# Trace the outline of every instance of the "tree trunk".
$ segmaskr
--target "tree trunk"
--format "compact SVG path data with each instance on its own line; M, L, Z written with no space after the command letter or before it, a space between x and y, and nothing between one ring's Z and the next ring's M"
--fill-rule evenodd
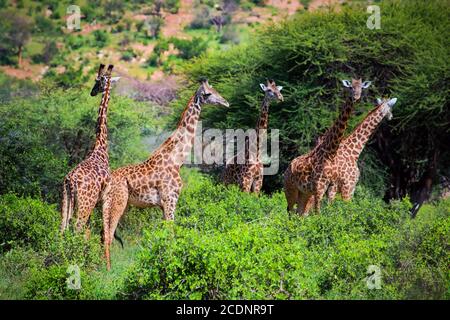
M22 46L19 46L18 49L18 67L20 68L22 64Z

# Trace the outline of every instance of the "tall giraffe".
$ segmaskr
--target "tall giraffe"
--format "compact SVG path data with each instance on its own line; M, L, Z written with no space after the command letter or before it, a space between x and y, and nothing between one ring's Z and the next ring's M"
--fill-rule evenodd
M60 228L62 233L68 228L70 220L75 210L76 214L76 230L79 231L88 223L90 216L100 197L102 191L106 185L110 177L107 139L107 113L110 96L111 83L117 81L120 77L111 78L111 73L114 65L109 65L107 71L103 72L106 65L100 64L94 86L91 91L91 96L95 96L102 91L102 98L99 108L96 129L96 137L93 149L89 153L86 158L67 174L63 183L63 193L61 211L62 220ZM86 231L87 236L89 236L89 227Z
M246 139L244 164L239 164L237 162L238 156L233 157L231 163L226 165L223 175L223 180L225 184L230 184L235 183L239 185L242 191L246 192L250 192L252 191L257 194L260 192L263 181L263 164L259 152L259 139L261 130L267 130L268 126L269 110L270 103L274 100L283 101L283 97L280 92L283 87L276 85L274 80L268 79L267 81L267 85L261 83L259 87L264 91L265 95L261 106L260 113L256 126L256 157L250 156L250 142Z
M333 125L323 136L318 144L308 153L297 158L292 161L286 170L284 176L284 187L288 205L288 211L292 211L295 204L297 204L297 213L307 215L310 209L312 204L314 204L316 213L320 213L320 204L327 187L329 183L328 178L324 173L328 171L328 167L333 163L333 159L343 138L348 121L355 107L355 104L360 100L363 89L367 89L371 84L370 80L363 83L361 79L352 79L351 83L347 80L342 81L344 87L350 89L350 94L346 97L344 106L338 118Z
M163 209L163 217L167 220L173 220L176 206L182 186L182 182L179 172L180 168L191 150L202 106L206 104L228 106L228 102L215 90L209 85L207 80L202 80L199 88L190 99L183 113L176 129L171 135L145 162L120 168L112 172L111 181L104 195L103 213L105 256L107 261L107 268L110 269L110 247L115 230L119 221L126 209L127 205L133 205L141 208L157 206Z
M326 175L330 177L330 183L327 194L330 202L334 200L337 192L341 193L344 200L351 200L360 174L357 162L360 155L366 144L378 127L381 122L385 117L390 121L392 118L392 108L397 101L397 97L392 99L377 99L377 105L363 120L353 131L349 136L344 139L339 148L333 163Z

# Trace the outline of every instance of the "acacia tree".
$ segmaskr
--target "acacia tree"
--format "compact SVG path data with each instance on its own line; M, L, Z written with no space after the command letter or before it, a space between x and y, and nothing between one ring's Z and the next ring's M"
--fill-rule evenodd
M17 55L18 65L20 67L22 63L22 59L23 49L25 45L29 40L33 26L31 19L16 12L11 10L8 10L0 12L0 30L3 30L0 34L0 51L8 56L13 54Z

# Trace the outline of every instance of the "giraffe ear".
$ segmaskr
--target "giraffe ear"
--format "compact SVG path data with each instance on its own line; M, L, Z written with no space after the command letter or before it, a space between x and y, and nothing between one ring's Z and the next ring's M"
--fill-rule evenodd
M371 85L371 81L366 81L362 84L362 88L364 89L366 89Z
M112 77L111 79L111 83L114 83L120 80L121 77Z
M283 86L277 86L278 91L281 91L283 88Z
M344 86L345 87L350 88L351 86L351 84L349 80L342 80L342 82Z
M267 89L268 88L264 85L266 84L260 83L260 85L261 89L265 92Z
M382 99L380 98L378 98L376 99L377 105L381 105L382 103Z
M389 107L393 107L397 101L397 98L393 98L388 101L388 105Z

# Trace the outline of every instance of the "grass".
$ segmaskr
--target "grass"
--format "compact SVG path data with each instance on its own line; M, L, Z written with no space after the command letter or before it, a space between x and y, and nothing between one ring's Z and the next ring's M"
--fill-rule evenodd
M93 295L98 299L113 299L117 296L118 292L123 285L124 276L126 271L135 260L137 254L141 248L138 237L132 237L128 236L123 238L124 242L124 246L123 250L116 240L111 247L111 257L113 264L111 271L107 271L105 264L92 274L92 279L94 280L95 286L93 290Z

